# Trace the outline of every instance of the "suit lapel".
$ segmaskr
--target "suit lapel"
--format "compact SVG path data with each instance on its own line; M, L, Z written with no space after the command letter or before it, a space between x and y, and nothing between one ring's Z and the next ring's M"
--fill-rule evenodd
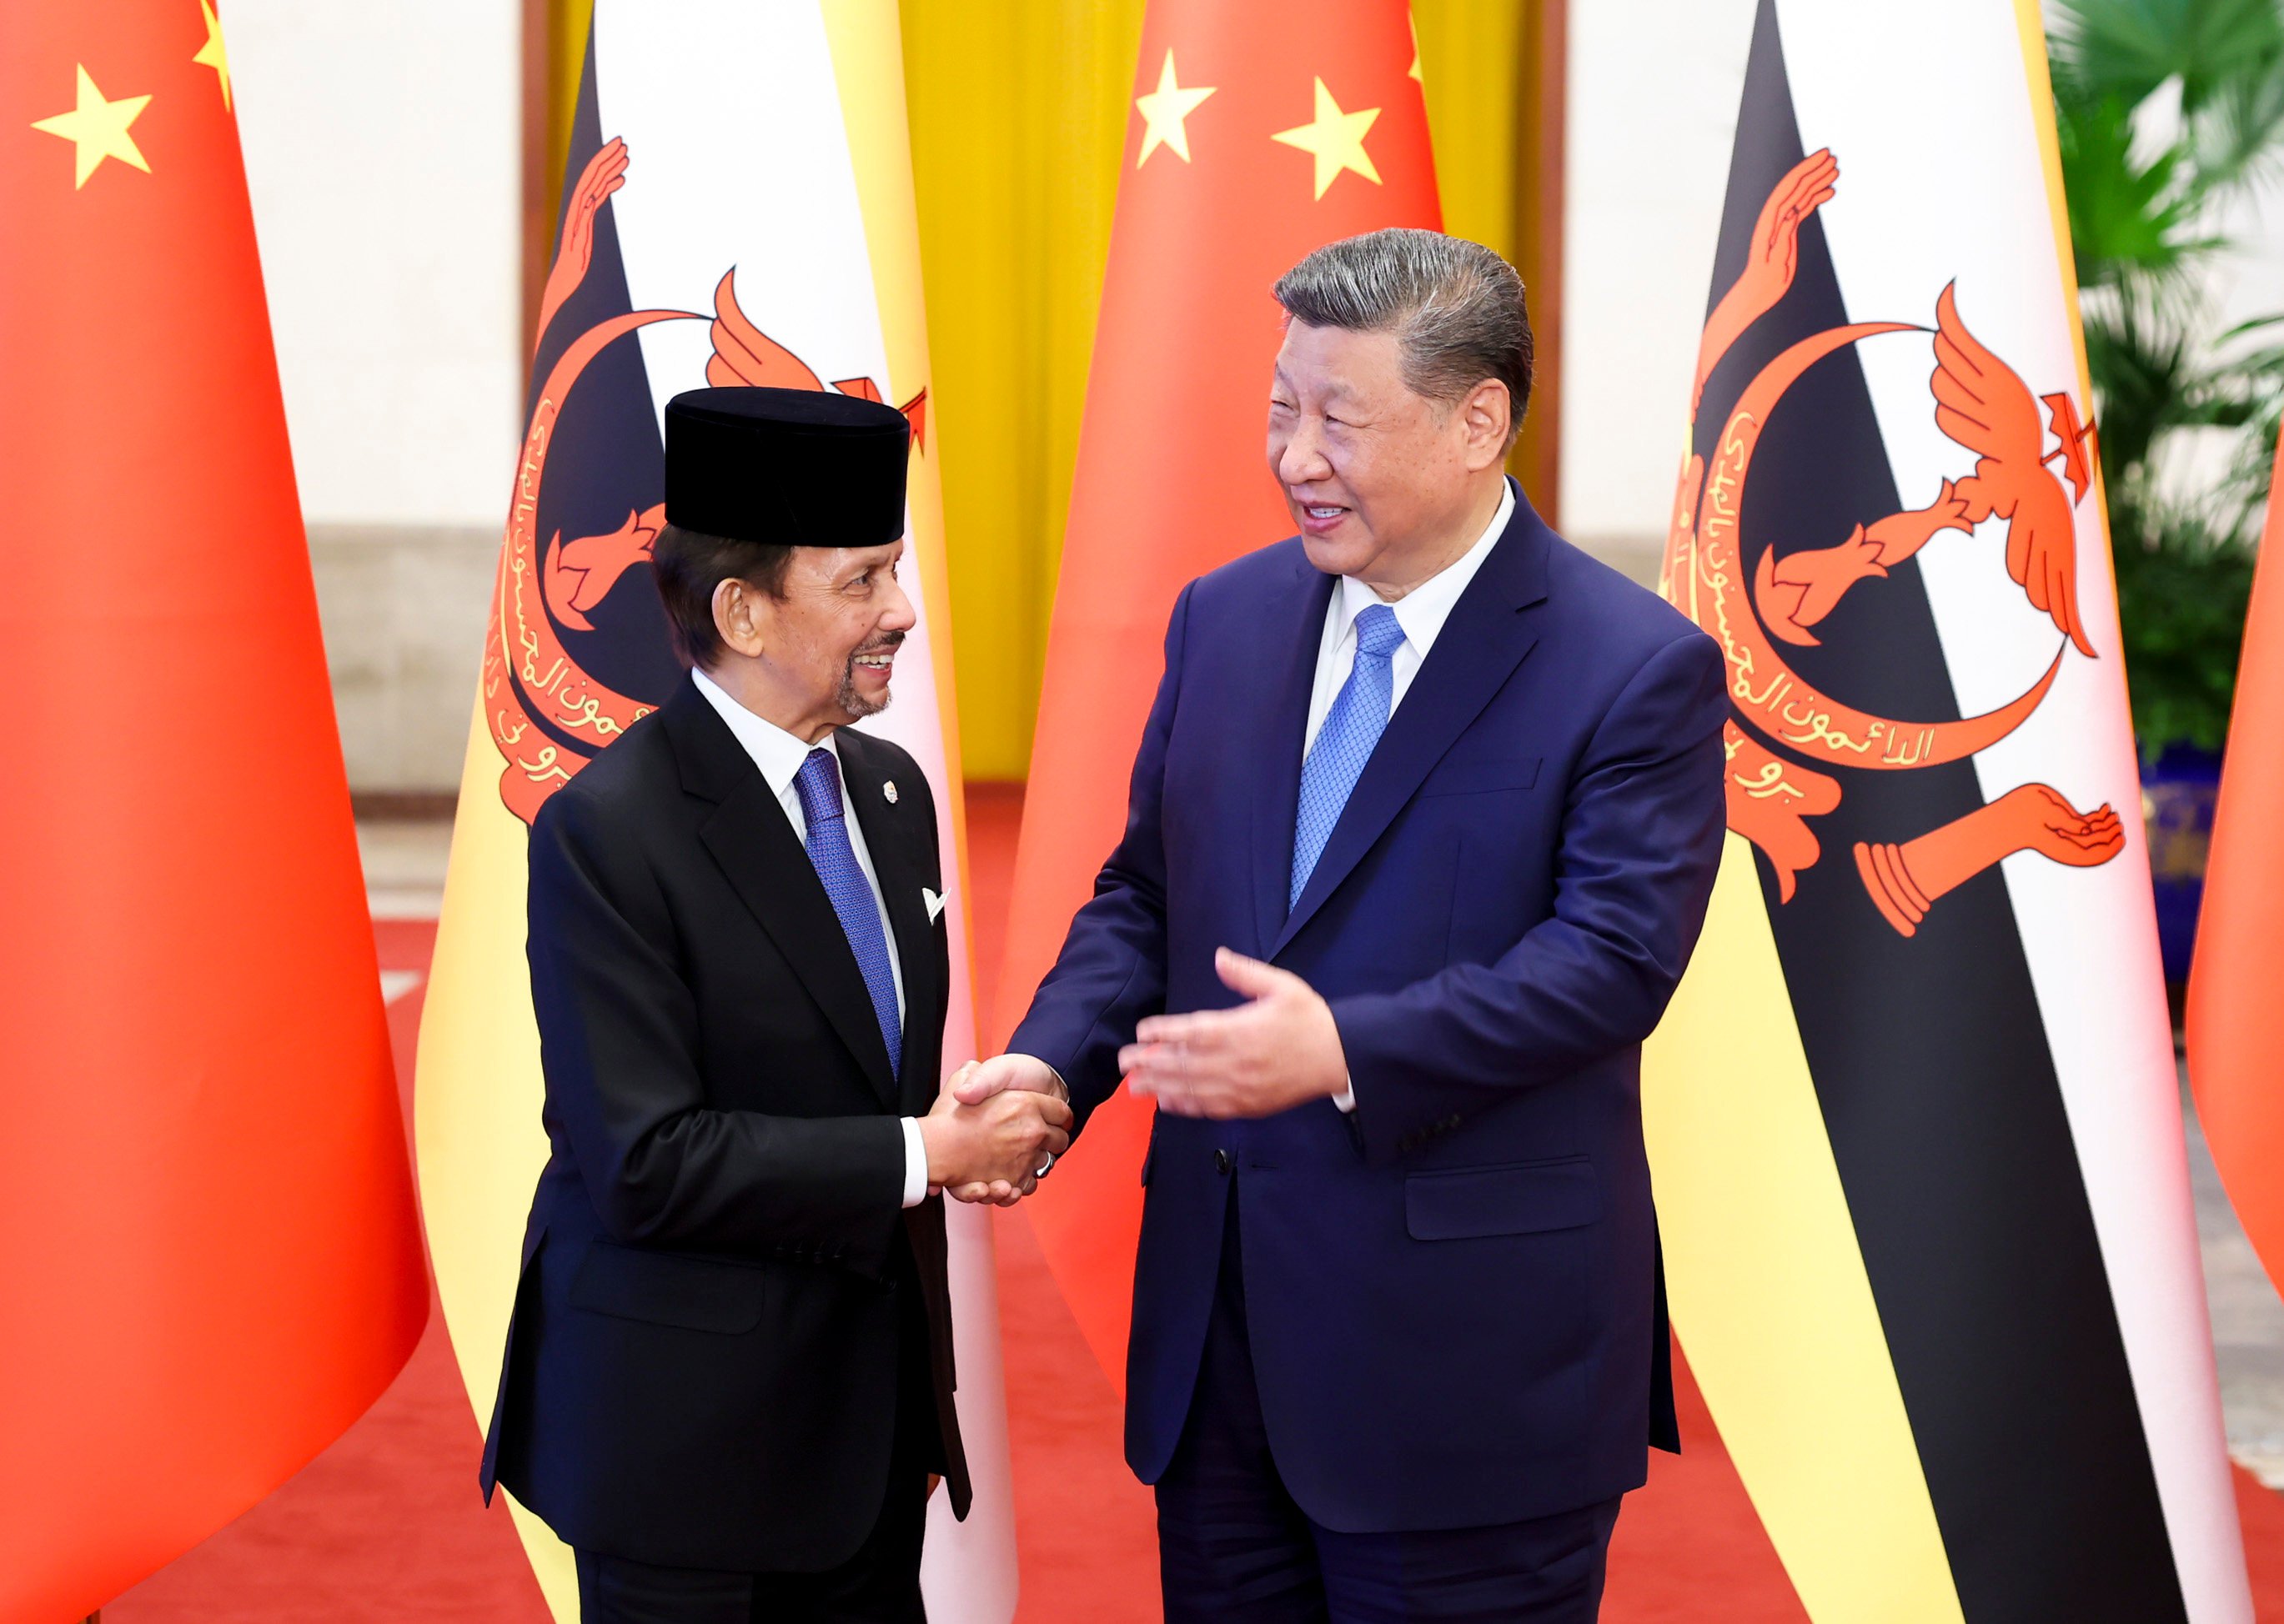
M921 857L929 832L919 827L923 800L908 784L893 804L887 796L888 772L872 740L845 728L837 736L845 780L885 903L904 990L903 1052L899 1060L903 1108L924 1113L935 1097L941 1046L928 1040L939 1029L939 1009L945 991L938 970L938 923L929 919L921 891L929 882Z
M1549 533L1518 490L1516 507L1508 527L1455 605L1364 769L1301 895L1272 941L1271 955L1282 950L1368 852L1436 763L1477 717L1538 640L1532 616L1524 613L1545 599ZM1288 846L1285 885L1289 885L1289 818Z
M1261 732L1248 744L1251 759L1259 763L1252 816L1252 864L1257 935L1254 950L1264 958L1278 938L1287 910L1304 734L1326 618L1336 579L1314 569L1302 554L1294 562L1291 588L1270 605L1262 618L1263 646L1288 650L1282 670L1273 671L1270 702L1257 716Z
M766 932L864 1071L884 1104L895 1106L896 1091L880 1026L863 976L833 905L783 808L729 729L687 679L663 713L681 766L684 788L718 804L700 828L700 838L742 902Z

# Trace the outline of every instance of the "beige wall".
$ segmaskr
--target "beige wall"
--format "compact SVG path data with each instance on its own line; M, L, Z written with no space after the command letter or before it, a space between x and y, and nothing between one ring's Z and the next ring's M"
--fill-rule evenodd
M360 790L442 790L457 782L520 408L519 321L519 0L396 0L385 6L291 0L233 0L224 11L235 93L291 434L352 785Z
M457 780L524 386L518 336L519 0L400 0L388 7L289 0L231 0L228 39L284 386L352 782L361 791L449 791ZM1654 576L1708 284L1755 0L1571 0L1562 488L1565 529L1640 577ZM2284 308L2284 184L2277 184L2230 218L2255 244L2221 269L2214 292L2232 317Z
M1688 386L1701 326L1755 8L1754 0L1571 0L1564 334L1563 525L1569 536L1654 579L1686 423Z

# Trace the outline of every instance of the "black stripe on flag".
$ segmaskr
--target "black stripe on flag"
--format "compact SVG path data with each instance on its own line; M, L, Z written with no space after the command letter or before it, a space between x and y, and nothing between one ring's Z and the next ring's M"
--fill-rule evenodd
M1791 1000L1962 1606L1968 1623L2073 1619L2178 1620L2186 1617L2139 1414L2069 1124L2007 889L1995 867L1945 896L1908 941L1875 910L1850 860L1854 842L1909 840L1983 804L1972 761L1905 771L1841 770L1842 804L1811 823L1823 855L1784 903L1766 858L1756 856ZM1748 580L1761 550L1821 548L1936 491L1897 492L1858 356L1847 349L1812 368L1770 417L1744 496L1740 559ZM1935 722L1959 714L1916 559L1857 587L1818 629L1822 646L1786 651L1804 680L1873 714ZM1758 208L1803 152L1772 0L1761 0L1716 263L1716 297L1740 274ZM1799 235L1799 275L1787 299L1744 335L1708 382L1694 449L1709 457L1726 410L1755 372L1793 342L1849 321L1819 222L1812 216ZM1922 308L1856 312L1858 318L1933 323L1933 285ZM1841 205L1862 212L1879 200L1847 192L1848 152L1839 150ZM1926 344L1910 333L1868 341Z
M561 409L544 476L537 533L543 549L559 534L566 544L583 535L606 535L663 499L663 449L639 337L630 333L614 341L587 366ZM645 567L637 566L587 615L593 630L583 631L556 623L556 635L585 673L618 693L659 707L672 692L683 675L669 642L663 610ZM541 335L527 391L527 422L542 381L569 344L593 327L632 309L612 203L606 201L596 215L591 266L584 278ZM591 29L564 179L565 218L581 172L613 134L600 127L594 35ZM545 705L531 705L533 719L559 746L591 757L596 741L549 727ZM644 155L630 151L626 185L642 184Z

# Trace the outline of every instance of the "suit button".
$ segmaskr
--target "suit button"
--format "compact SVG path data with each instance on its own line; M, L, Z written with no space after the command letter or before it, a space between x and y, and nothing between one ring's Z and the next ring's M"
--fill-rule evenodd
M1216 1149L1214 1154L1215 1166L1220 1174L1226 1175L1232 1171L1232 1162L1228 1152L1224 1149Z

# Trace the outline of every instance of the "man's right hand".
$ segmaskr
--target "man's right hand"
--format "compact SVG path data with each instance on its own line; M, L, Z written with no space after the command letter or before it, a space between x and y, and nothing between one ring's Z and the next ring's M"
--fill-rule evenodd
M953 1078L949 1091L966 1105L980 1105L1002 1094L1026 1092L1049 1096L1068 1104L1070 1095L1060 1076L1045 1062L1021 1053L1008 1053L986 1060L968 1062ZM963 1202L1012 1206L1033 1191L1048 1159L1044 1158L1024 1181L977 1182L947 1188L947 1193Z
M951 1090L963 1104L977 1105L1003 1091L1029 1091L1055 1096L1068 1101L1068 1091L1055 1071L1044 1061L1021 1053L1006 1053L994 1058L969 1063L954 1077Z
M974 1105L964 1104L958 1093L947 1088L919 1123L930 1187L961 1192L977 1188L1007 1190L1011 1198L1030 1191L1042 1165L1068 1148L1074 1113L1067 1103L1053 1093L1021 1089L995 1091Z

